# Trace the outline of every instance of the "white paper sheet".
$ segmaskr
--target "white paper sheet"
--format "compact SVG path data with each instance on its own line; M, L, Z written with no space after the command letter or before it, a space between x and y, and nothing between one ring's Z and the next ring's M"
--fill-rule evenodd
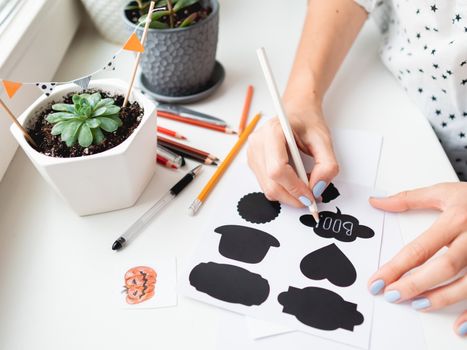
M334 148L338 162L340 166L340 171L335 181L341 181L359 184L365 186L374 187L376 181L383 142L382 136L377 134L361 130L337 129L332 130Z
M383 143L383 137L375 133L369 132L363 130L343 129L332 129L333 145L336 156L341 170L335 179L336 181L353 183L358 184L363 186L374 187L377 175L381 151ZM309 156L302 153L301 154L305 167L308 173L312 169L313 163L313 159ZM244 147L236 159L246 159L246 147ZM264 123L268 119L264 118L260 123ZM217 195L217 190L212 195ZM227 175L231 171L227 170ZM221 184L225 181L221 179Z
M360 225L365 225L374 229L375 237L368 239L358 238L353 242L343 242L330 238L322 238L315 234L312 229L301 224L299 220L300 216L307 213L307 209L296 209L283 206L278 218L266 224L252 224L241 218L237 212L237 204L240 198L249 193L258 192L259 188L253 175L243 162L237 162L232 166L219 191L218 197L222 198L222 206L212 213L212 222L205 230L205 234L193 259L182 280L182 291L186 295L211 304L237 312L290 325L306 332L363 348L368 348L373 312L373 300L367 297L366 282L378 265L382 232L383 214L370 206L367 199L373 193L372 189L360 186L334 183L342 195L332 202L320 205L320 211L337 212L336 205L345 214L352 215L360 221ZM310 327L298 321L294 315L283 313L277 298L279 294L288 290L290 286L301 288L310 286L323 288L337 293L346 301L357 304L357 310L365 316L363 324L356 326L353 331L342 329L327 331ZM188 277L191 269L201 263L212 262L235 265L260 275L269 282L270 290L268 299L259 306L245 306L240 304L223 302L197 290L189 284ZM223 257L218 250L221 235L213 231L221 225L242 225L262 230L271 234L279 240L281 247L270 247L264 262L257 264L248 264ZM356 268L357 276L355 283L348 287L337 287L325 279L317 281L309 279L303 275L299 268L302 258L311 252L333 243L343 252ZM341 227L339 222L336 227Z
M217 349L228 350L240 349L247 350L280 350L292 347L296 349L343 350L351 350L355 348L344 344L339 344L325 339L301 332L295 331L288 327L259 320L229 312L225 312L221 315ZM396 305L385 302L382 297L375 297L374 319L371 337L370 350L414 349L421 350L426 349L426 346L420 321L416 311L412 310L409 305ZM383 263L390 259L403 245L396 214L386 214L385 219L383 241L381 253L381 262ZM262 338L255 341L255 337Z

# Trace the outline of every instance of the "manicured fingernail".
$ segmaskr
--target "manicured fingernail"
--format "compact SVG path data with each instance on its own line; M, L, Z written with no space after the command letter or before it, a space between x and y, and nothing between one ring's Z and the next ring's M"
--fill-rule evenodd
M300 196L299 199L302 204L308 207L312 205L311 200L304 196Z
M425 298L420 298L412 301L411 305L414 309L419 310L425 309L431 306L431 303L429 299Z
M464 322L459 326L458 331L461 336L463 336L467 335L467 321Z
M385 284L384 280L380 279L378 279L371 284L370 289L370 293L374 295L375 295L379 294L382 289L384 288Z
M382 199L386 198L386 196L380 195L373 195L369 198L376 199Z
M384 296L386 301L393 303L400 299L400 292L396 290L389 290L391 291L387 291Z
M322 193L323 193L327 186L327 184L325 181L321 180L317 182L313 188L313 190L312 191L315 198L320 197Z

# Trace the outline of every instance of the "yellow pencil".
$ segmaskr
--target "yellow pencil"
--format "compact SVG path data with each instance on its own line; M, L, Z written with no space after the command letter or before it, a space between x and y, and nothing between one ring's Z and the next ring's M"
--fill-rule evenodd
M261 117L259 112L252 120L244 130L241 134L236 143L232 148L229 153L224 160L220 165L197 197L190 206L189 209L191 215L195 214L206 199L209 194L215 186L225 171L231 163L255 127Z

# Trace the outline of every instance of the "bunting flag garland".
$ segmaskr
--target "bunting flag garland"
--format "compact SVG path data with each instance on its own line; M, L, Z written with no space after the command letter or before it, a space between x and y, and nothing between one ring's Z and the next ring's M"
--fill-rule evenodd
M41 91L44 94L48 97L58 85L68 84L73 83L79 86L83 90L87 89L92 78L96 74L102 71L115 71L116 69L115 61L122 50L134 51L139 52L144 52L144 47L135 32L146 22L142 22L135 26L133 32L123 47L118 50L107 63L105 66L92 73L86 75L69 81L59 82L19 82L1 79L4 90L9 98L13 98L17 91L25 85L37 86Z
M38 82L40 83L36 83L36 85L46 96L50 96L50 95L53 91L55 88L57 84L54 82Z
M132 51L139 52L144 52L144 46L142 45L135 32L134 31L122 49Z
M116 55L114 55L110 61L102 68L105 71L110 71L108 70L114 71L116 69L115 66Z
M10 81L6 80L3 80L2 82L5 90L9 98L12 98L15 94L21 87L23 84L19 82Z
M87 89L87 87L88 87L92 77L92 75L90 75L74 80L73 83L79 86L83 90Z

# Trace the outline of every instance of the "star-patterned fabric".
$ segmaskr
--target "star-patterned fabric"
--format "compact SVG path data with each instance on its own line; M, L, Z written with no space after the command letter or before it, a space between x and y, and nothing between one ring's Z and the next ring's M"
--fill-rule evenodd
M399 81L404 89L427 117L439 139L460 180L467 181L467 0L354 0L366 9L381 29L383 36L380 53L384 63Z

